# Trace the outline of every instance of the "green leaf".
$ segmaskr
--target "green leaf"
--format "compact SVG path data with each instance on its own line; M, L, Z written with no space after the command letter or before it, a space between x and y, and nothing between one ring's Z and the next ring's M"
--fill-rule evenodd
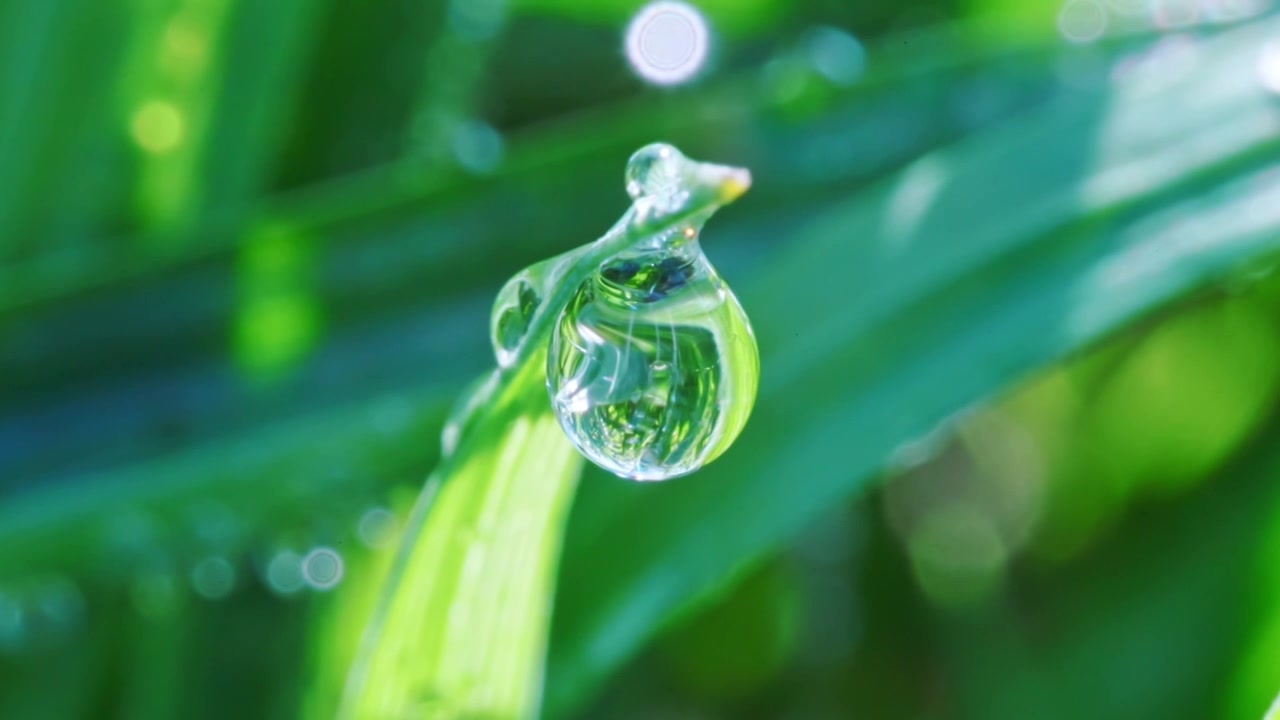
M1279 25L1271 20L1224 34L1198 46L1198 63L1171 78L1163 62L1136 63L1105 87L1080 92L920 161L874 190L823 213L779 243L760 282L738 286L761 343L762 384L754 416L736 447L701 474L679 483L641 488L606 482L585 482L566 544L549 668L547 713L556 718L578 703L657 629L743 565L756 560L879 472L917 460L946 428L947 419L1035 368L1084 347L1195 288L1280 248L1280 177L1262 170L1280 143L1275 101L1256 80L1257 55Z
M563 522L582 461L565 437L548 405L538 362L530 362L477 422L470 437L430 480L411 519L397 564L391 569L380 608L367 631L348 682L340 716L358 718L447 717L528 717L537 706L554 576Z

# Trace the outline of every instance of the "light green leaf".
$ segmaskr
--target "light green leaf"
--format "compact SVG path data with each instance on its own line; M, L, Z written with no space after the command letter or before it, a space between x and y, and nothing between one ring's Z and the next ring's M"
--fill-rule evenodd
M349 679L340 716L354 718L455 717L526 717L538 702L546 634L562 525L582 461L565 437L547 403L539 363L533 362L488 411L472 435L487 440L462 446L430 480L414 512L404 546L387 583L382 607L367 631L359 657Z

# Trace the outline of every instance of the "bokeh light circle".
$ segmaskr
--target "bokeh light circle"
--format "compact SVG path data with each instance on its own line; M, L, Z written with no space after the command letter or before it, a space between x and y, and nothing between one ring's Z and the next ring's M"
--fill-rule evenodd
M625 45L628 60L636 72L644 79L656 84L667 85L677 84L693 78L704 65L708 53L709 33L706 21L695 8L685 3L662 0L645 5L633 18L627 28Z
M1075 43L1091 43L1101 38L1106 32L1108 25L1108 12L1097 0L1069 0L1062 7L1058 16L1058 27L1061 34L1066 40Z
M308 585L315 590L327 590L333 588L341 581L344 571L344 565L341 557L333 548L319 547L310 551L302 560L302 575Z

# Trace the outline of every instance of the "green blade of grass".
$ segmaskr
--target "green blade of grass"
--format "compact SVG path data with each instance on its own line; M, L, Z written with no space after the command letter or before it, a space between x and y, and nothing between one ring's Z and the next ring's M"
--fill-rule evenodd
M919 457L947 419L1029 371L1089 344L1215 277L1280 249L1280 176L1260 171L1280 142L1276 101L1255 81L1256 56L1278 25L1270 20L1201 45L1198 64L1171 82L1157 66L1095 93L1065 99L1015 122L923 159L874 191L823 214L782 243L760 281L739 292L761 344L762 385L755 413L737 447L694 478L657 487L587 482L570 528L549 662L548 713L556 718L578 703L659 627L732 574L801 529L812 516L859 488L875 474Z
M563 523L582 463L550 411L542 381L544 355L531 357L469 429L468 437L428 483L411 518L402 545L348 680L340 716L350 718L448 717L529 717L538 705L551 597Z

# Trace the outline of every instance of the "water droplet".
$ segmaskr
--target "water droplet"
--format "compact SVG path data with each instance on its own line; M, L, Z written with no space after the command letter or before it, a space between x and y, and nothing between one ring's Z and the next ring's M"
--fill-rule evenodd
M754 402L758 372L758 350L745 312L702 252L696 239L677 229L647 247L615 257L581 285L557 321L548 358L548 387L561 425L579 450L595 463L625 478L660 481L692 472L721 454L742 430ZM649 176L635 180L644 188Z
M634 153L629 160L625 171L626 187L627 192L633 200L651 196L669 196L678 192L683 185L681 171L684 158L678 150L669 144L655 143L644 147Z
M490 337L499 367L506 369L514 364L525 341L544 304L567 271L587 248L581 247L533 265L519 272L504 285L496 298L490 318Z

